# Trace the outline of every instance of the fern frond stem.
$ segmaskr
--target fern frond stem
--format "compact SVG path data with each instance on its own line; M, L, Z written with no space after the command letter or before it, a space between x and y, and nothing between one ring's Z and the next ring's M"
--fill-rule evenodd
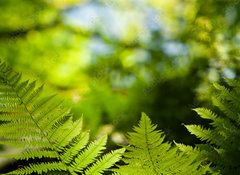
M23 101L22 99L17 92L12 84L4 77L4 79L6 83L13 91L19 99L20 101L20 105L21 103L24 107L26 111L33 121L34 123L40 131L40 132L45 139L46 137L46 139L50 145L52 145L46 134L45 134L41 128L34 119L32 114L28 109L26 105ZM68 172L71 172L65 162L62 160L60 155L56 149L55 148L55 152L56 152L58 156L58 160L60 160L66 168ZM4 74L6 73L2 71L3 75Z
M148 133L147 128L147 122L145 117L145 123L144 121L145 127L145 134L146 140L147 152L151 163L153 167L153 171L157 174L155 175L161 175L157 172L156 167L153 160L152 156L150 152L150 150L148 146L148 138L147 131Z

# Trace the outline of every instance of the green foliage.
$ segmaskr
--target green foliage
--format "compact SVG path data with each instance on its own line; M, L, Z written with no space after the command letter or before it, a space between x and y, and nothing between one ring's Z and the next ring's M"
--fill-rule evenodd
M5 35L3 36L5 37L9 37L8 35L12 33L11 32L15 33L16 31L15 36L19 35L20 34L25 33L33 28L43 28L48 25L52 25L55 21L56 22L54 18L58 17L57 16L57 11L49 5L46 1L42 0L34 1L24 0L20 3L16 0L10 0L8 1L1 1L0 4L0 9L1 13L0 17L0 21L4 21L6 22L0 24L0 33ZM10 36L14 36L14 35L10 35Z
M208 171L207 164L205 168L202 167L201 161L196 160L197 155L191 154L187 154L184 152L180 152L177 147L172 147L170 143L164 142L164 137L162 131L156 130L157 126L152 124L151 121L146 114L143 113L138 127L134 127L134 132L129 132L129 140L130 146L126 147L127 151L124 155L124 159L123 160L127 165L120 166L120 169L116 170L117 173L124 175L144 175L148 174L155 175L171 175L175 174L180 175L197 175L204 174Z
M187 135L186 129L180 125L187 122L194 123L199 121L189 109L205 103L209 103L208 99L210 91L208 87L213 81L217 81L224 77L236 77L240 74L239 57L239 15L240 7L238 1L217 1L211 0L207 1L181 1L177 0L165 1L118 1L100 0L96 1L82 0L6 0L0 2L0 21L5 21L0 23L0 58L16 69L24 70L28 80L36 76L39 82L46 82L50 88L73 104L73 112L75 117L85 114L85 127L93 132L101 132L101 125L112 123L116 126L114 131L127 131L131 126L132 121L136 121L140 111L146 111L160 127L165 129L167 138L191 144L195 143L192 137ZM86 13L91 13L83 18L78 17ZM142 13L143 9L147 13Z
M209 128L205 128L199 125L186 125L189 132L197 136L201 140L207 143L198 145L199 155L200 157L209 161L213 162L213 169L217 171L224 175L236 175L240 174L240 164L239 160L240 154L240 120L239 116L240 112L240 82L231 79L227 79L227 82L231 89L227 88L224 86L215 83L215 87L218 91L217 95L214 95L212 99L215 106L216 106L223 112L218 115L210 110L203 108L198 108L194 110L199 114L201 118L213 121L210 123L211 127Z
M215 83L214 85L217 91L212 99L215 106L220 109L220 116L210 110L205 108L198 108L194 110L203 118L212 121L209 128L199 125L186 125L187 129L205 143L199 144L194 148L183 144L175 143L177 146L173 146L168 142L164 142L165 135L160 130L156 130L157 126L153 124L147 115L143 113L138 126L134 127L134 132L128 133L128 139L129 145L117 150L101 155L104 151L107 140L107 134L89 144L89 133L82 131L83 118L74 120L72 115L69 113L70 109L64 106L63 102L59 102L54 95L46 97L42 97L43 85L36 89L36 82L22 81L20 74L7 67L5 63L0 63L0 136L0 144L23 149L19 154L10 154L0 155L3 157L33 162L5 174L30 174L35 173L40 174L59 173L77 175L77 174L90 175L98 175L102 174L120 160L122 155L124 155L123 164L112 170L114 175L139 175L143 174L160 175L170 175L174 174L181 175L219 174L226 175L236 175L240 174L240 165L239 161L240 153L240 120L239 116L240 110L240 82L231 79L227 79L228 88Z
M54 96L46 97L41 97L40 95L44 87L35 88L37 82L21 81L21 75L8 68L5 63L0 63L0 102L1 106L0 121L2 122L0 126L0 143L4 145L11 146L24 149L24 151L15 155L1 155L9 158L13 158L23 160L35 159L35 162L6 174L29 174L34 173L41 174L50 171L65 171L73 175L75 174L96 175L101 174L121 158L121 154L124 152L124 148L113 151L98 158L104 151L107 139L107 135L102 136L101 138L88 144L89 140L89 133L82 131L82 117L74 122L68 108L64 107L62 102L58 102L54 100ZM45 162L41 158L48 158L49 161Z

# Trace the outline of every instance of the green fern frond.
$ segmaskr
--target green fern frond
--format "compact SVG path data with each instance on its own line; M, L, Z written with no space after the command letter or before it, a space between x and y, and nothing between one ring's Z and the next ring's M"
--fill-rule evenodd
M181 151L176 147L172 147L170 143L164 142L164 137L162 131L156 130L157 126L152 124L150 119L146 114L142 113L142 116L138 126L133 128L135 132L130 132L128 136L130 145L126 147L127 151L124 155L123 161L127 164L119 167L120 168L114 171L122 175L144 175L148 174L155 175L170 175L175 174L182 175L197 175L204 174L207 170L207 168L201 168L201 161L196 160L196 154L187 154Z
M29 81L21 81L21 75L7 68L6 63L0 63L0 138L0 144L11 146L24 149L24 151L15 155L1 155L1 156L23 160L34 159L38 158L38 161L8 173L6 174L30 174L34 173L41 174L50 171L64 171L71 174L100 174L115 164L120 158L125 149L120 149L107 154L100 158L99 157L104 151L107 140L107 136L106 135L99 139L88 144L89 140L89 134L82 131L82 117L74 122L70 113L70 109L63 106L63 102L56 101L55 96L43 97L41 95L44 86L36 87L36 81L29 83ZM51 162L43 162L43 158L51 158Z
M17 155L5 155L7 156L1 155L3 157L9 158L13 158L21 160L27 160L35 158L57 158L58 156L58 155L55 151L49 150L43 150L35 149L37 150L31 149L27 149L29 150L26 150L22 152Z
M216 120L217 116L217 115L210 110L209 109L201 108L197 108L193 110L196 111L199 115L201 118L205 119Z
M236 91L232 90L234 91L232 91L224 86L220 85L216 83L214 83L214 87L218 90L220 91L221 95L222 98L226 100L228 100L231 102L229 103L235 106L235 107L239 109L240 107L240 99L239 99L237 94Z
M65 164L64 164L60 162L52 162L50 163L40 163L30 164L29 166L22 168L16 170L6 174L6 175L10 174L9 175L17 174L15 175L29 174L36 173L40 174L45 173L49 171L54 171L58 170L59 171L65 171L67 170Z
M65 149L63 154L62 157L62 158L67 164L71 162L72 160L73 162L73 158L78 154L79 150L83 149L87 144L89 140L89 134L86 132L82 132L71 144L69 148Z
M84 151L79 154L75 160L75 162L71 167L71 169L80 172L82 172L85 167L93 162L98 155L105 149L105 145L107 140L107 135L104 135L103 137L91 143Z
M188 153L187 154L195 151L196 149L195 147L195 150L192 146L186 145L179 143L178 143L174 141L175 145L178 147L180 151L184 152Z
M121 157L122 154L124 153L125 149L121 149L113 151L112 152L105 155L101 158L86 171L86 175L100 175L105 170L106 170L112 166L112 162L114 162L118 161Z
M218 95L212 98L213 104L219 108L225 115L218 116L209 110L201 108L196 109L197 113L203 118L212 120L211 124L212 128L207 129L203 129L203 127L194 125L187 125L186 128L193 134L207 143L198 145L198 153L202 159L206 159L209 161L214 162L212 166L215 171L221 174L226 175L236 175L240 174L240 164L239 160L240 154L240 94L239 92L240 82L233 80L228 79L227 82L229 86L233 86L231 90L225 87L215 83L215 86L218 91Z
M213 144L221 145L222 141L224 138L223 136L217 133L213 132L212 131L212 130L208 128L209 129L206 129L199 125L185 125L185 126L191 134L193 134L197 136L200 140L209 142Z

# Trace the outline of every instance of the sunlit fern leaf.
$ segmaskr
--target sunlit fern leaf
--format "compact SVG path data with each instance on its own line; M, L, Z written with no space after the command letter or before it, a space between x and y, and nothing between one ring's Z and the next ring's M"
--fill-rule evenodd
M200 140L209 142L213 144L220 145L221 145L222 141L223 138L224 140L224 136L223 136L219 133L215 133L210 129L209 128L207 129L204 128L200 125L186 125L186 127L190 133L194 133L194 135L196 135Z
M240 155L240 94L239 92L240 82L233 80L228 79L227 82L230 87L227 88L223 86L218 84L214 84L217 90L217 94L213 96L212 100L214 105L218 107L223 113L219 115L214 114L212 111L202 108L194 109L201 117L205 119L210 119L212 122L209 124L213 126L208 129L204 129L200 126L194 125L186 125L187 129L193 134L202 140L207 142L204 144L196 145L199 149L198 153L202 159L213 162L212 166L215 171L221 174L226 175L240 175L240 163L239 159Z
M112 152L102 156L100 159L89 168L87 169L86 174L87 175L100 175L105 170L106 170L112 166L112 163L110 162L116 161L122 157L120 156L124 153L125 149L121 149L113 151Z
M39 163L29 164L29 166L22 168L16 170L6 174L6 175L10 174L8 175L18 174L16 175L25 174L29 174L36 173L40 174L45 173L49 171L53 171L57 170L61 171L65 171L67 170L65 165L61 162L52 162L50 163Z
M49 150L31 149L27 149L29 150L25 150L17 155L7 155L3 157L9 158L13 158L21 160L28 160L34 158L57 158L58 156L58 155L55 151Z
M140 121L138 126L133 128L135 132L131 132L128 134L129 140L130 145L126 147L127 151L124 155L123 161L127 164L119 167L119 169L115 169L115 172L124 175L144 175L148 174L155 175L170 175L174 174L181 175L198 175L205 174L208 168L201 168L201 161L196 159L196 155L192 154L187 154L184 152L179 151L177 147L172 147L170 143L164 142L164 137L162 131L156 130L157 126L152 124L151 121L147 115L143 113Z
M71 169L78 172L82 172L85 167L90 164L94 162L96 158L105 148L106 143L107 139L107 135L104 135L104 136L97 140L93 142L83 151L79 154L77 156L75 159L75 163L72 164Z
M87 144L89 140L89 133L85 132L82 132L79 136L79 137L74 140L69 147L65 149L63 154L62 157L62 158L67 164L71 162L72 161L74 157L76 157L80 149L84 148Z
M100 158L99 157L104 151L107 140L107 134L97 140L88 144L89 140L89 134L82 131L82 117L74 122L71 115L69 113L70 109L65 107L62 102L57 101L54 96L44 97L40 96L44 86L36 87L36 81L29 83L29 81L21 82L21 74L19 74L6 67L5 63L0 63L0 140L0 144L11 146L24 149L21 153L14 155L1 155L1 156L23 160L34 159L36 163L32 163L6 174L30 174L34 173L41 174L52 171L65 172L72 175L79 174L88 174L92 172L99 175L112 166L118 161L119 161L124 150L120 149L107 154ZM46 162L41 158L48 158L48 161Z

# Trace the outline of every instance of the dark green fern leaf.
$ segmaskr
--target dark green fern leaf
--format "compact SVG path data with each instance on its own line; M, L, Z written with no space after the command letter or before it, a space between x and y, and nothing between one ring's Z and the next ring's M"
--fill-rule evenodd
M207 165L205 168L201 168L201 161L196 161L196 155L193 154L189 155L179 151L177 147L172 147L170 143L164 142L164 137L162 131L156 130L157 126L152 124L151 121L146 114L143 113L140 121L138 126L133 128L135 132L130 132L128 136L130 145L126 147L127 152L125 152L123 161L127 164L122 166L115 170L116 174L127 175L174 175L172 174L181 175L199 175L204 174L208 170Z
M240 163L239 159L240 155L240 92L239 88L240 86L240 82L233 80L228 79L227 81L229 86L233 86L232 90L218 84L214 85L218 91L218 95L213 97L213 104L219 108L224 114L218 115L207 109L201 108L195 109L199 116L205 119L208 119L212 121L210 124L213 128L205 129L201 126L197 125L186 125L189 132L197 136L201 140L207 143L198 145L199 151L201 158L213 162L213 169L221 174L226 175L240 175Z
M70 109L64 107L62 102L57 102L53 96L42 98L40 94L43 90L43 86L36 88L36 82L21 81L21 75L7 68L6 64L1 62L0 67L0 144L24 149L24 151L16 155L1 155L1 156L23 160L49 158L52 160L47 162L41 161L33 163L8 173L6 174L30 174L34 173L41 174L51 171L66 172L73 175L78 174L86 174L97 175L102 173L113 165L120 159L125 149L116 150L99 158L99 156L104 152L107 139L107 135L105 135L99 139L89 144L89 134L82 131L82 118L74 121L69 113Z

